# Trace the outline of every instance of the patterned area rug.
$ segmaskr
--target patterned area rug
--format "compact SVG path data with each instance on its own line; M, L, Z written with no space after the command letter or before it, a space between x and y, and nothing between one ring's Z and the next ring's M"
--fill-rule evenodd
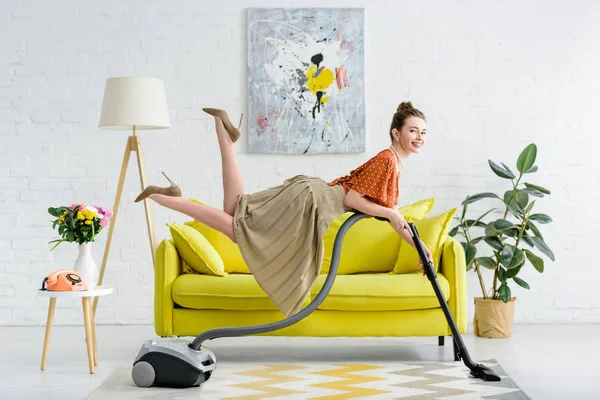
M487 382L471 377L468 370L462 362L433 363L347 363L343 364L311 363L256 363L219 364L209 380L200 387L184 389L152 388L138 388L131 379L131 363L125 364L118 370L100 387L89 396L89 400L110 399L182 399L278 399L325 399L329 400L362 398L369 399L459 399L463 400L480 399L530 399L505 372L495 359L479 362L489 367L503 379L499 382Z

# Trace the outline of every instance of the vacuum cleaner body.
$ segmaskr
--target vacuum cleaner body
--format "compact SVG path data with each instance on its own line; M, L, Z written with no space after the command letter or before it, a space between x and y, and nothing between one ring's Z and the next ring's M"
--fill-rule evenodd
M157 386L179 388L199 386L208 380L216 367L216 358L212 351L203 346L196 350L187 343L175 342L162 342L150 340L144 343L133 364L132 377L137 386L144 387Z
M364 213L356 212L341 225L336 237L333 248L330 269L321 290L308 306L297 313L283 320L256 326L213 329L200 334L190 343L166 343L154 341L148 341L144 344L135 361L132 372L132 378L137 385L143 387L157 386L174 387L186 387L199 386L208 380L216 367L216 359L213 353L202 345L203 342L217 338L253 335L278 330L297 323L315 311L328 294L335 280L339 263L343 238L350 227L361 219L370 217ZM414 238L415 246L431 284L453 334L456 361L461 359L470 370L472 376L488 381L499 381L500 377L487 367L472 361L460 334L438 282L434 268L427 258L416 228L413 224L409 224ZM388 221L386 218L374 217L379 220Z

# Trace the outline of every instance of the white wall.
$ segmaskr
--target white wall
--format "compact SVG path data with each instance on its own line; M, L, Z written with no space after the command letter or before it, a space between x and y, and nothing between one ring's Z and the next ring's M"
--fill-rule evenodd
M542 228L558 259L541 275L529 267L520 275L532 285L530 292L512 285L517 299L516 322L600 322L600 271L596 249L600 219L599 157L600 51L598 46L600 5L587 1L515 2L437 1L426 2L350 1L311 2L315 6L365 6L367 152L359 155L299 156L247 154L245 136L236 146L247 192L267 188L294 174L314 174L329 180L344 174L389 144L387 128L398 103L409 99L428 116L428 143L421 156L410 160L401 181L401 205L431 195L438 199L433 215L458 205L466 195L481 191L505 191L507 183L495 177L486 165L489 158L512 165L522 147L534 141L539 146L538 171L530 180L553 190L552 196L538 202L538 211L550 214L555 222ZM235 117L246 110L246 36L245 7L280 6L278 1L148 1L56 2L4 0L0 20L0 325L44 324L48 301L35 296L46 273L73 265L77 251L75 244L63 244L50 254L47 242L57 237L46 208L80 201L112 207L127 133L97 129L105 79L114 75L159 76L165 81L172 121L171 130L142 132L147 177L152 184L167 184L159 171L164 170L181 185L184 194L220 207L223 198L218 147L211 119L199 109L206 106L225 108ZM97 323L152 323L153 274L143 206L132 202L140 190L137 168L132 159L128 172L105 281L117 289L113 296L100 300ZM56 324L80 324L80 302L58 301ZM189 219L153 205L158 241L169 235L165 222ZM107 229L97 239L92 253L100 265L107 234ZM481 295L474 274L469 274L469 298ZM290 5L301 7L311 3L292 1Z

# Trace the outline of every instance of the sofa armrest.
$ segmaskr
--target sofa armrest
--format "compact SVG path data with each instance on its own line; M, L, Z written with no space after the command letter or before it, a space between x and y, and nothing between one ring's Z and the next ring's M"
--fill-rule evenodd
M466 332L467 326L467 292L466 269L466 262L464 250L459 241L452 237L448 237L443 246L439 271L449 281L451 295L448 304L457 326L460 333ZM450 334L450 329L448 328Z
M154 322L156 334L160 336L173 336L173 310L175 305L172 296L172 286L177 277L182 274L182 265L179 255L172 239L164 239L157 248L156 253L155 277L154 282Z

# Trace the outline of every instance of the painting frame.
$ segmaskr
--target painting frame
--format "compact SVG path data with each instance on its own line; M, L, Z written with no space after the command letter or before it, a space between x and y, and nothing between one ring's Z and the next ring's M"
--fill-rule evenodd
M333 154L364 153L366 145L365 86L364 8L356 7L336 8L326 7L304 8L287 8L278 7L274 8L247 8L248 77L248 153L304 154Z

